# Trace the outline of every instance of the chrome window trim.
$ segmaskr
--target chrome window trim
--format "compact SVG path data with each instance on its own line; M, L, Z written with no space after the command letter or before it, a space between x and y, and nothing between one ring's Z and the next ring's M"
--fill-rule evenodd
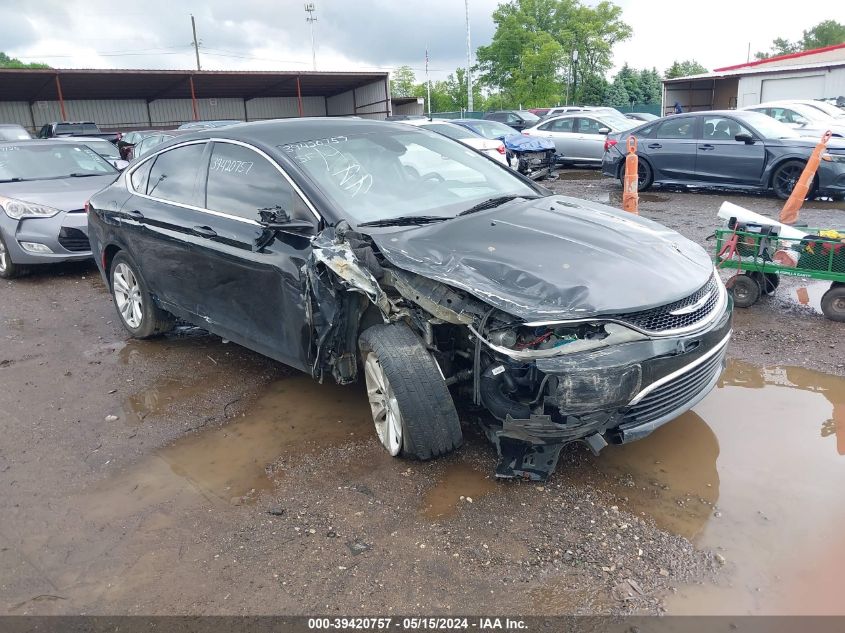
M705 354L688 364L652 383L643 389L631 400L627 406L634 406L649 394L663 385L701 365L724 349L728 343L732 334L732 329L720 342Z
M200 139L193 139L153 152L126 173L125 183L128 191L132 194L146 199L237 221L255 226L262 226L258 221L210 209L164 199L138 192L132 185L132 175L147 162L168 151L195 144L206 144L212 142L226 143L245 147L257 153L270 163L277 170L300 197L318 222L323 219L310 200L279 164L264 151L248 143L239 140L213 137Z

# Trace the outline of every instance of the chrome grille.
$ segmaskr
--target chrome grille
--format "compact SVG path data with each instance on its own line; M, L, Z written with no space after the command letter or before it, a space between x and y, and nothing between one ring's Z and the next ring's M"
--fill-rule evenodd
M712 381L721 373L726 352L726 345L718 352L701 364L665 383L646 396L635 405L630 407L623 411L623 417L622 428L636 426L656 420L682 408L689 403Z
M615 315L614 319L631 325L641 330L657 333L691 327L710 316L719 301L721 294L718 281L714 273L705 285L697 291L685 298L673 303L642 311ZM706 302L690 311L686 311L690 306L694 306L709 294Z

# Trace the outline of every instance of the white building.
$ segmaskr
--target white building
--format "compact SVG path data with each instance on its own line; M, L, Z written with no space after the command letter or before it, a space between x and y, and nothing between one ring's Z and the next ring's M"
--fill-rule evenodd
M715 69L712 73L663 80L663 113L671 113L677 101L685 112L718 109L731 109L773 100L788 99L825 99L845 96L845 43L837 45Z

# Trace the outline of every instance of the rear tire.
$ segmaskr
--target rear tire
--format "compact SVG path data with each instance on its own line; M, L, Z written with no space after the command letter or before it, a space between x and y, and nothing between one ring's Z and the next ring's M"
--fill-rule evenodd
M145 339L163 334L171 330L175 324L175 317L157 306L153 300L134 260L123 252L118 252L112 260L109 277L110 288L113 300L123 326L134 338Z
M411 457L426 460L449 453L462 444L462 433L456 408L437 364L418 338L407 326L400 324L387 324L370 327L360 335L359 344L362 355L367 389L377 433L382 444L391 455Z
M749 276L753 277L759 284L762 294L770 295L775 292L779 285L780 279L778 274L774 273L766 273L754 272L749 274Z
M760 296L761 290L759 283L754 277L746 274L738 274L728 280L726 286L733 296L735 307L746 308L756 303Z
M638 180L637 182L638 192L646 191L652 187L654 180L654 175L653 170L647 161L642 158L638 158ZM626 168L625 159L623 158L620 169L619 174L620 183L624 186L625 170Z
M845 285L832 285L830 289L822 296L821 303L821 309L825 317L833 321L840 322L845 322Z

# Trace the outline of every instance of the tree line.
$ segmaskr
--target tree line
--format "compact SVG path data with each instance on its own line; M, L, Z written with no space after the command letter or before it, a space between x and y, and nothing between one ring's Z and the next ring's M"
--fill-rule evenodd
M491 43L476 49L477 64L472 68L475 110L540 107L547 107L564 104L625 106L657 104L661 101L663 79L707 73L708 69L695 60L676 60L661 73L657 68L634 69L626 63L608 80L614 46L632 36L632 28L623 21L621 8L608 0L589 6L578 0L511 0L498 6L491 16L496 27ZM845 26L833 20L826 20L805 31L801 40L794 42L781 38L774 39L771 52L756 53L757 59L845 42ZM467 108L466 68L458 68L445 79L431 82L431 112L455 111ZM408 66L401 66L392 74L391 91L394 96L427 97L427 87Z

